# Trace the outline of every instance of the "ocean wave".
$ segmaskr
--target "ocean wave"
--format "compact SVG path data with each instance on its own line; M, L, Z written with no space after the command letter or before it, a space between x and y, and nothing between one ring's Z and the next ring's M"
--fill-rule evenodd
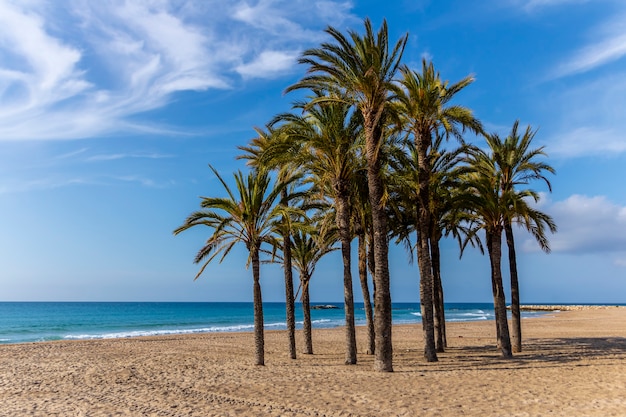
M489 314L482 312L468 312L466 313L459 313L455 314L456 316L473 317L485 317L489 315Z
M446 318L446 321L449 322L461 322L489 320L489 317L485 316L476 316L471 319L467 318Z
M135 330L116 332L97 334L73 334L64 336L63 339L73 340L104 339L127 338L150 336L158 336L182 334L214 333L223 332L236 332L249 331L254 329L254 325L250 324L243 325L238 325L188 329L170 329L148 330Z
M286 323L284 322L278 322L276 323L266 323L264 324L264 328L271 328L282 327L286 327Z
M411 312L410 314L415 316L422 317L422 314L419 312Z
M225 332L242 332L254 330L254 324L243 324L239 325L221 326L206 327L187 329L168 329L146 330L133 330L105 333L98 334L94 333L90 334L71 334L63 336L62 338L68 340L112 339L121 338L127 338L153 336L162 336L182 334L218 333ZM345 323L341 320L322 319L312 320L312 325L320 327L338 327ZM286 322L264 323L264 329L282 329L286 328ZM304 323L300 321L295 324L300 326ZM0 339L0 342L5 341L10 341L10 339Z

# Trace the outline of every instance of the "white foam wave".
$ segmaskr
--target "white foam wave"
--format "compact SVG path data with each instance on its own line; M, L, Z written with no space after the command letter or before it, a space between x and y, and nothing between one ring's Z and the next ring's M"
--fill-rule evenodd
M286 323L282 322L277 322L279 323L265 323L264 326L265 328L276 327L286 327Z
M98 339L130 338L134 337L155 336L183 334L209 333L224 332L237 332L253 330L255 326L251 325L236 325L234 326L227 326L187 329L173 329L147 330L140 330L121 332L117 332L98 334L82 334L68 335L64 336L64 339L75 340Z
M312 324L316 324L329 323L333 321L329 319L317 319L312 321Z
M419 312L412 312L409 314L414 315L420 317L422 317L422 314Z
M486 313L482 312L477 313L471 312L467 312L469 313L462 313L456 314L457 316L474 317L484 317L488 316Z
M455 318L446 318L446 321L453 322L463 322L472 321L482 320L486 320L490 319L486 316L478 316L471 319Z

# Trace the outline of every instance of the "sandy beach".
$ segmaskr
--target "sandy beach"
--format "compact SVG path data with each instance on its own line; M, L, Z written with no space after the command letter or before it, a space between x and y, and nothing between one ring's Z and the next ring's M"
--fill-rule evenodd
M394 373L382 374L373 371L371 355L359 354L359 365L343 366L343 329L314 330L314 355L299 355L297 360L288 360L285 332L266 332L266 367L253 366L253 336L246 333L225 333L144 338L34 343L0 346L0 416L412 416L626 416L626 307L609 308L556 312L541 318L526 319L524 351L510 360L502 359L495 347L494 322L448 323L448 352L439 355L439 363L425 363L422 358L421 328L416 325L394 327ZM364 345L364 329L358 329L360 346Z

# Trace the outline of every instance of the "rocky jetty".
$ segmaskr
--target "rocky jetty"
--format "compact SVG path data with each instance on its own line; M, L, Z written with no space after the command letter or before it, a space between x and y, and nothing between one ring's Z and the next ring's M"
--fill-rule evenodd
M604 309L615 308L620 306L600 305L521 305L520 308L521 311L576 311L583 310ZM510 309L510 306L506 308Z
M339 307L334 305L314 305L310 307L310 308L314 310L321 309L319 310L332 309L339 309Z

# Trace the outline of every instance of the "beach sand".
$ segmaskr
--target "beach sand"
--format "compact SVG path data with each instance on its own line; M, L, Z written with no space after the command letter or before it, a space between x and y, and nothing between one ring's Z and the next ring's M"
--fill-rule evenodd
M253 336L249 333L207 334L146 338L35 343L0 346L0 416L7 416L432 416L626 416L626 307L551 313L547 317L523 320L525 351L508 360L502 359L495 347L495 324L491 322L448 323L448 352L439 355L439 363L426 363L422 358L422 325L394 326L394 373L373 372L373 357L360 353L358 365L344 366L344 329L313 330L315 355L300 354L297 360L288 359L285 332L266 332L266 367L254 366ZM359 346L364 346L364 333L361 327L358 334Z

